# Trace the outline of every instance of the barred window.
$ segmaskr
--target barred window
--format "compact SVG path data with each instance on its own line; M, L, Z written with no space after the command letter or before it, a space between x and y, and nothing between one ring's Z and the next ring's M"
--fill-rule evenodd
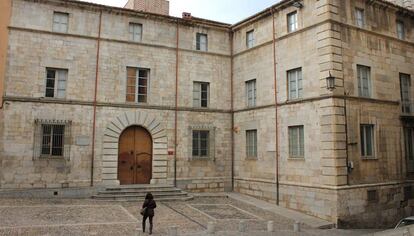
M192 151L193 157L208 157L209 155L209 131L207 130L193 130L193 145Z
M70 131L71 121L59 121L35 120L35 132L34 155L35 158L69 158L70 148Z

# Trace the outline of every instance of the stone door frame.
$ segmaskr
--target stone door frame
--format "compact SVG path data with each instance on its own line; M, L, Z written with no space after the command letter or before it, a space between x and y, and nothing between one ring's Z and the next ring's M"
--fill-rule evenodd
M167 184L167 157L168 153L167 146L167 135L164 126L157 117L150 114L144 111L137 111L135 112L125 112L118 116L110 122L108 124L104 134L103 143L102 166L102 183L106 186L120 185L118 178L118 167L119 139L122 132L129 127L134 126L140 126L146 129L150 134L152 138L152 151L153 155L152 168L152 175L151 184Z

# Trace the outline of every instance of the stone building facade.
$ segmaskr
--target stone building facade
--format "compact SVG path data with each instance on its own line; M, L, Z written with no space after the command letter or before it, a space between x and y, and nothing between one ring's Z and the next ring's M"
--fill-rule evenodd
M144 179L152 184L173 184L190 191L236 191L335 222L340 226L382 226L392 224L400 217L411 214L414 195L414 134L411 78L414 74L414 22L413 1L317 0L284 0L236 24L232 25L187 16L182 18L74 1L50 0L12 0L1 7L11 15L2 22L0 35L8 37L8 46L0 45L1 53L7 55L0 65L6 65L1 80L4 85L3 100L0 113L0 188L46 188L104 186L139 182ZM140 147L147 145L151 147L145 150Z

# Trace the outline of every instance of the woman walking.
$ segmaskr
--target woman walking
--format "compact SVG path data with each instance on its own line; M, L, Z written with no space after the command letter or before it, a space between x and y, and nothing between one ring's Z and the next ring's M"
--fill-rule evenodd
M149 218L150 228L149 227L149 232L150 236L152 234L153 224L154 210L156 207L156 203L151 193L147 193L142 208L141 213L143 216L142 226L143 228L143 232L145 232L146 219Z

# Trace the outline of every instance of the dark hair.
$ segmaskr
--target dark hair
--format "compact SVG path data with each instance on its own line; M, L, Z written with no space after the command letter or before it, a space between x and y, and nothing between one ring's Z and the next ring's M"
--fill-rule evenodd
M146 195L145 199L149 199L152 200L153 198L153 196L149 191Z

